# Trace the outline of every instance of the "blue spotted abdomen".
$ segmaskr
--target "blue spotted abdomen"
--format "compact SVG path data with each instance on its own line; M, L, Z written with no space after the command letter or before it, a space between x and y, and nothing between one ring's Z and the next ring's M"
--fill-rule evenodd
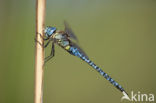
M99 75L101 75L105 78L118 89L122 92L125 90L115 81L106 73L100 68L97 66L89 59L81 53L78 49L79 48L74 47L70 47L69 51L70 51L71 54L80 58L91 66L98 72L101 74Z

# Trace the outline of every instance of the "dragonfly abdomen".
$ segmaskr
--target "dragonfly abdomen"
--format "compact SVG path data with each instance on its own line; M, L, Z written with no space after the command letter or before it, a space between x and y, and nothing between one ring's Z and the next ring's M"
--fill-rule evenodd
M120 86L122 85L120 85L115 81L106 73L100 68L96 65L89 59L84 55L81 53L80 52L78 49L79 48L74 47L70 47L70 49L69 49L72 55L73 54L75 56L79 57L80 58L87 63L92 67L98 72L99 72L99 74L103 76L105 78L118 89L122 92L125 90Z

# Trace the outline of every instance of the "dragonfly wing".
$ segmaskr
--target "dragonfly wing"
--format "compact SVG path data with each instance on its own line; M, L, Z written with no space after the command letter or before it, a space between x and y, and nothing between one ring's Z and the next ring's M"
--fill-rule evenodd
M76 47L86 58L88 58L87 54L86 54L82 48L81 48L76 44L72 42L72 44L71 42L72 46Z
M70 37L78 42L78 40L76 36L72 30L69 26L67 22L65 21L64 20L65 30L65 31L69 36Z

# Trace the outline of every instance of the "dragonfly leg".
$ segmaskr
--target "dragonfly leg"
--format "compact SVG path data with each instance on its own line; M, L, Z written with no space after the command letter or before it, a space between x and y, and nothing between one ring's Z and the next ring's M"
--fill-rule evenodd
M42 33L38 33L38 32L36 33L40 35L40 36L44 41L49 39L49 37L45 38L40 34Z
M44 49L45 48L48 46L51 41L51 39L47 40L49 41L44 45Z
M49 56L45 58L45 63L51 59L53 56L54 58L55 53L55 49L54 42L52 42L52 47L51 52Z
M35 38L35 40L34 38L35 42L39 43L43 48L45 46L42 44Z
M51 40L50 38L47 43L45 45L41 44L35 37L35 42L39 43L42 47L46 48L49 44Z

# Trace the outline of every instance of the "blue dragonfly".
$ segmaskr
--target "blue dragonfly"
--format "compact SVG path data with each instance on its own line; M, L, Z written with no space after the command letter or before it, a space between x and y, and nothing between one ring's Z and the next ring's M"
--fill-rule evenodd
M99 67L93 62L89 59L85 52L74 42L73 41L73 40L77 42L78 42L78 40L71 28L69 26L67 22L64 22L65 28L65 30L64 31L58 30L57 31L56 27L47 26L44 31L45 35L45 37L42 37L40 33L40 35L43 39L44 40L48 42L44 45L41 45L45 48L50 44L48 43L52 42L52 47L51 52L49 56L45 58L45 62L46 62L52 58L53 56L54 58L55 50L55 44L57 44L70 54L79 58L84 61L97 71L102 76L112 84L125 95L126 94L127 96L127 94L121 85L120 85L106 73Z

